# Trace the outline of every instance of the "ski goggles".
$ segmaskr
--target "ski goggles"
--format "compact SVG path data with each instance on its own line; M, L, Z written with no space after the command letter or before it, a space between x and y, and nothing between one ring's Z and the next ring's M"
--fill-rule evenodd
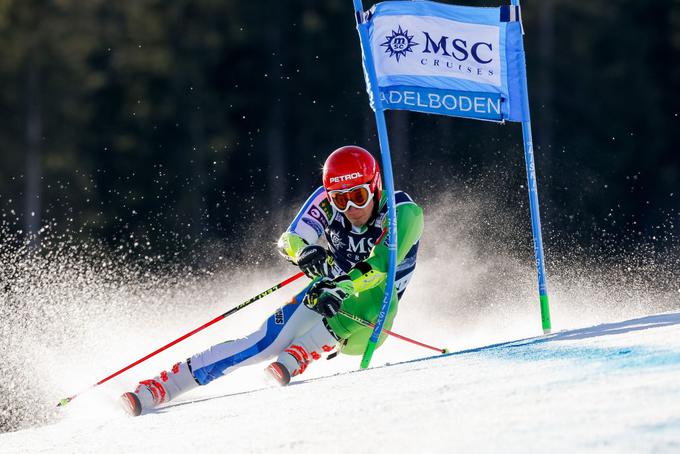
M336 190L328 191L328 196L331 203L337 210L344 213L352 206L359 209L364 208L370 203L373 198L373 193L370 188L370 184L363 184L344 190Z

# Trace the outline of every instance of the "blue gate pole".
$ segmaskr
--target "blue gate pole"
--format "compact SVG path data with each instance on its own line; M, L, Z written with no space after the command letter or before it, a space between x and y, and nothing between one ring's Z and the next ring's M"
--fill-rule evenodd
M367 344L361 363L361 368L364 369L368 367L378 342L387 314L389 310L394 289L397 255L397 225L392 167L385 115L382 106L377 78L374 66L367 25L365 23L362 0L353 0L355 14L362 52L363 62L371 97L373 101L376 122L381 153L382 163L389 217L388 234L385 239L389 252L388 269L385 292L380 312L372 334Z
M522 96L523 109L525 118L522 122L523 139L524 145L531 217L535 256L538 278L539 296L543 333L547 334L551 332L551 324L544 258L539 206L534 155L528 91L528 87L526 71L526 61L522 53L522 79L521 86L523 91ZM520 6L520 0L512 0L512 5Z

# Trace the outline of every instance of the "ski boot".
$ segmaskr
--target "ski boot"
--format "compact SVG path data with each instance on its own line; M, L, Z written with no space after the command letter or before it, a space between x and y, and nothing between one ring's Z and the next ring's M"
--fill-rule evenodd
M270 364L265 370L269 376L282 386L288 385L292 377L302 374L306 369L310 363L321 358L323 354L328 353L334 350L337 344L338 340L330 330L324 323L319 323L309 331L298 338L287 348L280 354L276 361Z
M120 398L121 404L125 411L132 416L139 416L145 411L156 407L161 404L166 403L180 395L198 386L198 384L192 374L188 364L185 362L175 364L172 368L170 373L164 371L158 376L152 379L141 381L133 392L126 392Z
M269 376L275 380L279 385L283 386L287 385L290 381L291 377L290 373L285 365L277 361L272 363L265 369Z

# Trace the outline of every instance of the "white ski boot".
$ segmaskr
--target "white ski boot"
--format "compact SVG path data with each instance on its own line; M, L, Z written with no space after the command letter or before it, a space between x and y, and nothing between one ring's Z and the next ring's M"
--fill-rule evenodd
M121 397L121 404L127 413L133 416L139 416L143 412L174 399L178 396L198 386L199 386L192 374L188 365L186 362L180 362L173 366L170 373L164 371L158 376L149 380L141 381L134 392L126 392Z
M282 386L287 385L293 377L303 373L311 362L320 359L323 355L332 351L336 348L338 341L336 337L332 334L325 324L320 322L300 337L294 340L292 344L281 353L275 362L271 363L265 370L272 378Z

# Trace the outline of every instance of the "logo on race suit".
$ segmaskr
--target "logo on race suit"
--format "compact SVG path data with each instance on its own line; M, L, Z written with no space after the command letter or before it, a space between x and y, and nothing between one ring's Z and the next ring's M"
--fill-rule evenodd
M336 177L331 177L330 180L331 183L338 183L359 178L363 176L360 172L355 172L353 173Z
M500 31L498 26L464 23L447 19L412 16L384 16L374 19L374 36L372 44L376 56L384 55L376 60L376 68L380 76L394 76L398 75L444 77L458 78L501 86ZM385 53L379 51L386 47Z
M326 215L328 219L332 218L333 216L333 208L332 208L330 203L327 198L320 201L319 206L323 211Z
M274 315L274 320L275 324L279 325L283 325L285 321L285 318L282 309L280 309L276 311Z
M313 206L305 213L316 220L325 228L328 224L328 220L324 214L317 207ZM306 221L305 221L308 225L310 223Z
M395 57L398 63L401 57L406 57L407 52L413 52L412 48L420 43L413 42L414 35L408 35L408 30L402 30L401 24L399 25L397 31L393 30L391 35L385 37L386 41L380 45L386 47L385 52L390 54L389 57Z
M323 234L323 230L321 226L316 222L308 218L304 217L301 220L306 224L313 228L319 237Z
M333 230L330 234L332 244L336 250L340 250L344 248L345 244L341 236L337 231Z
M364 237L360 238L358 242L355 242L353 236L349 236L349 251L353 253L364 254L368 253L375 246L375 242L373 239Z

